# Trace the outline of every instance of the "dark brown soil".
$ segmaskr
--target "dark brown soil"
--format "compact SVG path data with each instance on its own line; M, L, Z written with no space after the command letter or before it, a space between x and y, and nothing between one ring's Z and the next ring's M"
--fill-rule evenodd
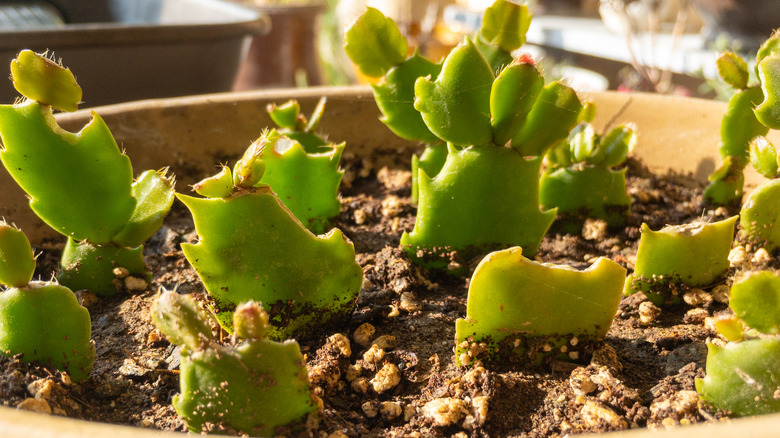
M726 304L710 298L666 309L654 318L640 318L640 304L645 298L638 294L624 299L605 341L585 363L555 362L545 369L522 369L490 364L469 369L454 365L454 320L465 315L468 280L424 271L411 264L397 245L402 232L412 228L415 211L408 200L410 172L374 167L367 161L347 161L341 214L334 224L352 239L365 279L353 317L343 325L300 342L316 392L325 404L318 437L364 436L503 436L548 437L580 432L663 426L715 420L722 415L700 403L694 389L694 379L703 375L707 339L717 337L706 318L728 310ZM204 294L203 286L181 252L179 243L196 240L188 211L178 204L164 226L146 246L147 260L155 276L148 290L99 299L84 291L78 294L91 313L97 358L90 380L74 385L65 376L35 364L27 365L13 358L0 358L0 399L4 405L105 422L169 430L186 430L169 402L178 391L178 351L151 325L148 308L159 287L184 293ZM634 203L628 227L616 231L591 227L584 238L551 231L542 243L537 260L586 268L595 257L606 256L632 270L642 221L654 228L699 220L714 221L730 215L725 209L711 210L701 206L701 188L681 176L654 177L632 162L629 171L629 192ZM386 363L396 365L401 382L377 393L368 382ZM40 277L49 278L56 263L57 243L39 247ZM339 332L351 340L351 354L345 355L330 337ZM381 354L365 354L374 343L383 348Z

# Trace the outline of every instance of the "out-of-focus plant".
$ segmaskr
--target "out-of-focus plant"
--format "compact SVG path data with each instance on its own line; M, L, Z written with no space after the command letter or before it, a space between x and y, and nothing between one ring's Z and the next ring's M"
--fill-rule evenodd
M721 335L729 341L726 345L709 343L705 378L696 380L696 387L704 400L737 416L765 414L780 411L780 400L777 396L780 386L780 277L767 270L749 274L732 286L730 294L730 306L734 314L719 317L716 321L716 326Z
M719 57L717 63L720 78L737 91L730 98L727 110L721 123L721 142L719 148L723 161L720 167L713 172L704 194L706 201L716 205L739 205L742 200L744 181L744 168L748 164L750 144L756 136L766 136L770 128L777 129L779 125L771 120L777 117L776 98L766 95L777 88L777 73L771 65L777 62L767 58L776 58L780 45L780 36L776 33L763 44L756 57L757 84L751 84L747 62L734 52L726 52Z
M616 171L612 168L623 164L636 143L636 135L634 127L630 125L620 126L613 129L604 136L596 134L590 122L595 114L595 107L589 103L585 112L585 120L572 130L567 140L552 148L546 155L546 169L540 181L540 202L543 209L557 208L559 219L564 223L564 229L579 233L583 221L588 218L603 219L610 227L624 225L630 209L630 198L626 192L625 168Z

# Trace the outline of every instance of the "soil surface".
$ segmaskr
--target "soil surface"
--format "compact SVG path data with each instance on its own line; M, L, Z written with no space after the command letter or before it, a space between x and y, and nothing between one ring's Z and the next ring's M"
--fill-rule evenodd
M341 326L312 335L300 342L315 391L324 403L320 426L309 434L322 437L391 436L496 436L551 437L575 433L646 427L665 427L705 421L719 421L724 415L701 403L694 389L694 378L703 376L707 339L717 339L711 317L728 310L727 282L705 290L682 291L684 302L671 308L653 308L641 293L623 299L611 329L591 357L577 363L561 361L536 369L490 363L469 368L457 367L454 358L455 320L465 316L468 280L426 271L413 266L397 246L402 232L413 228L415 210L410 203L410 171L372 164L370 160L345 159L346 174L342 186L342 211L334 225L353 241L365 279L353 316ZM182 253L180 243L197 241L189 212L178 202L161 230L146 245L146 259L154 274L151 286L138 285L111 298L98 298L84 290L76 293L91 313L97 359L89 380L75 385L64 374L11 358L0 358L0 399L3 405L91 420L167 430L187 430L170 404L178 389L179 351L150 323L149 306L160 287L203 298L204 288ZM598 220L585 223L583 236L564 234L553 228L541 244L536 260L586 268L597 256L607 256L632 271L642 222L657 230L664 225L725 219L733 211L701 207L702 188L681 175L652 176L634 161L629 163L628 185L633 207L627 228L609 231ZM38 276L50 279L62 243L41 244ZM743 248L732 252L734 266L771 265L772 257ZM400 377L399 383L377 387L372 380L379 372ZM351 341L349 350L335 341L343 334ZM457 261L473 268L478 260Z

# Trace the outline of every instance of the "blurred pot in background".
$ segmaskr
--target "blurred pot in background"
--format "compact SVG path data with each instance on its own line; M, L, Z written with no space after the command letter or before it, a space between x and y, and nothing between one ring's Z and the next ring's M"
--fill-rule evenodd
M253 38L245 60L240 69L234 85L234 90L245 90L261 88L302 86L323 84L322 69L318 43L318 38L322 17L328 5L324 2L246 0L241 3L265 13L271 21L271 31L267 34Z
M774 0L691 0L693 5L705 21L705 31L710 42L721 35L726 35L730 40L738 42L743 50L756 50L765 39L769 37L774 29L780 27L780 1Z

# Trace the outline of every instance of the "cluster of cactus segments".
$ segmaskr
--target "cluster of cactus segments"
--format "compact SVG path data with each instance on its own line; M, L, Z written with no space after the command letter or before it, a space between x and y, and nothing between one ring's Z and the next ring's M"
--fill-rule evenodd
M468 365L477 360L498 360L536 366L547 363L553 359L578 362L585 360L606 334L617 310L627 270L608 258L600 258L588 269L579 271L567 266L538 263L523 256L520 247L489 253L477 267L469 285L466 318L456 321L457 361L460 365Z
M719 148L723 163L709 177L710 181L704 193L705 200L715 205L740 205L743 196L744 176L743 171L749 161L749 151L751 142L758 136L764 136L772 129L780 129L780 111L777 98L780 87L778 76L780 61L780 34L776 33L763 44L757 53L756 62L756 72L760 83L750 83L750 76L747 62L738 55L732 52L723 53L717 60L718 73L722 80L736 90L730 99L721 123L721 140Z
M637 292L644 292L656 305L673 304L681 300L681 293L685 287L710 287L724 278L729 268L728 258L732 243L737 215L714 223L697 223L674 226L667 226L658 231L651 230L646 224L642 224L641 235L634 272L626 278L624 295L630 295Z
M266 166L262 157L264 148L275 148L277 143L285 140L276 130L268 130L250 146L232 170L226 166L216 175L194 185L194 190L204 198L180 194L176 195L191 211L199 241L195 244L182 244L182 250L200 277L213 300L212 310L225 330L232 331L232 316L238 304L252 300L261 303L270 315L269 338L280 340L303 335L311 327L343 320L351 314L362 283L362 270L355 260L354 247L339 230L333 229L323 236L314 235L295 217L268 185L262 182Z
M761 271L748 274L731 287L729 304L734 314L720 316L716 321L716 326L721 336L729 341L726 345L709 342L705 377L696 381L696 387L703 399L720 409L727 411L736 416L766 414L780 411L780 399L777 395L780 390L780 276L769 271Z
M495 249L520 246L527 255L533 255L555 217L555 210L541 211L539 207L539 180L542 158L547 151L565 138L579 120L582 105L573 90L558 81L545 86L541 73L527 55L514 60L509 53L524 43L531 16L526 6L499 0L486 10L481 29L474 39L469 38L452 50L440 66L415 55L407 59L408 46L395 24L376 10L369 9L346 32L346 50L362 72L370 76L384 76L384 82L373 89L385 123L401 136L434 144L445 144L423 154L425 161L418 159L414 164L418 210L414 231L402 235L401 244L413 260L430 267L449 267L454 252L464 259ZM394 126L408 124L416 127L412 133L400 133ZM428 163L437 168L429 175Z
M449 149L446 142L431 130L415 106L415 84L418 79L425 77L435 80L441 71L442 64L424 57L415 50L411 55L409 45L394 21L375 9L370 8L348 28L345 37L345 50L363 75L381 79L381 83L372 85L376 102L382 114L381 120L399 137L424 143L425 147L421 154L412 156L412 203L418 203L419 177L421 169L428 177L435 177L443 167ZM486 10L479 30L472 40L495 74L513 62L512 52L523 46L532 16L527 6L499 0Z
M746 197L740 212L740 234L742 239L756 247L762 247L769 251L776 250L780 245L780 219L777 212L780 207L780 174L778 170L780 158L773 144L762 134L750 140L748 154L750 162L757 172L769 179L755 189ZM755 115L762 125L772 129L780 129L780 34L776 34L764 44L764 48L759 53L759 61L757 68L764 100L754 110Z
M311 392L305 364L298 343L292 340L277 342L265 338L269 327L267 314L259 304L250 301L237 306L233 319L234 345L221 345L214 340L207 316L190 297L173 292L164 292L154 300L151 311L152 319L161 332L173 343L182 347L180 371L180 393L173 398L173 405L192 433L228 433L252 436L280 436L298 432L319 417L319 401Z
M59 370L67 371L74 382L88 379L95 357L95 348L90 339L91 331L90 316L86 308L80 305L74 293L69 289L54 282L32 281L35 268L35 259L29 240L20 230L4 222L0 222L0 283L6 287L0 294L0 354L8 356L20 355L23 362L36 361Z
M269 185L295 216L309 229L316 234L321 234L326 230L330 220L339 214L341 206L338 196L338 192L343 172L338 169L345 143L333 144L315 133L327 102L323 97L315 108L311 118L307 120L301 113L299 102L292 100L281 105L269 104L268 111L282 137L271 147L264 149L261 155L266 167L261 182Z
M145 171L134 181L130 159L121 152L108 128L100 116L93 112L91 122L78 133L67 132L58 126L52 114L53 109L74 111L81 99L81 90L70 71L42 55L25 50L10 64L15 88L27 98L13 105L0 105L0 138L3 144L0 159L9 173L29 197L32 210L47 224L69 238L61 262L60 282L74 290L87 289L99 295L112 295L118 290L114 269L120 267L127 269L130 274L149 279L142 252L142 244L157 231L174 200L173 177L166 175L166 171Z
M573 232L580 228L584 219L593 218L604 220L610 227L622 226L628 217L631 200L626 191L625 167L619 170L612 169L624 163L637 141L634 127L629 124L614 128L605 135L600 135L596 133L591 123L595 114L595 105L586 103L582 122L571 131L566 141L560 143L548 151L545 160L546 168L540 180L540 202L543 209L558 209L559 221L563 223L564 229L571 225Z

